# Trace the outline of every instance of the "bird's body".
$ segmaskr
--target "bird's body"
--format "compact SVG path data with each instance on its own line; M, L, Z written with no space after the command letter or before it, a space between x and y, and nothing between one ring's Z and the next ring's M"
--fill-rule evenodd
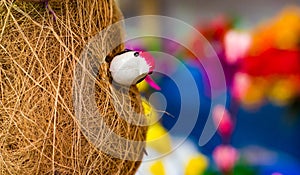
M159 87L149 76L153 71L155 67L155 63L154 59L151 55L151 54L147 52L137 51L127 50L115 56L112 61L110 65L110 70L113 80L117 83L126 86L134 85L138 83L146 78L147 82L153 87L156 89L159 89Z

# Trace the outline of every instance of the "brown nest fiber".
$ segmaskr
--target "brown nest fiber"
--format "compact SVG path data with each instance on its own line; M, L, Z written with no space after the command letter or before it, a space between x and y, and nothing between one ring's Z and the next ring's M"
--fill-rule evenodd
M43 3L6 0L0 0L0 156L0 174L26 174L30 175L39 174L134 174L139 166L143 153L144 143L147 127L137 124L144 120L140 98L136 87L131 87L128 94L121 87L113 88L108 70L108 64L104 61L106 55L112 56L123 49L123 44L114 45L122 42L122 27L120 26L110 28L101 33L102 29L120 20L122 16L113 0L50 0L49 7L55 12L56 20ZM98 64L84 64L83 58L97 58ZM90 67L98 69L93 79L93 75L82 73ZM87 99L94 99L97 111L89 111L89 106L94 104ZM84 88L84 83L88 84L88 88ZM96 80L91 85L89 80ZM88 91L94 89L95 93ZM73 92L77 89L81 92ZM95 35L97 39L92 39ZM75 71L79 68L79 73Z

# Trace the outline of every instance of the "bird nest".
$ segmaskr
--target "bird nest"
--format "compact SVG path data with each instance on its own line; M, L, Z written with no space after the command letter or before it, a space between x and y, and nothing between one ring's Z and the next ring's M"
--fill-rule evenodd
M109 72L109 62L113 56L124 49L123 43L122 26L108 27L122 19L122 15L113 0L102 1L96 0L50 0L46 8L45 3L38 0L23 0L0 0L0 141L0 174L97 174L134 174L142 159L147 128L143 123L144 117L139 94L137 88L133 86L128 89L113 86Z

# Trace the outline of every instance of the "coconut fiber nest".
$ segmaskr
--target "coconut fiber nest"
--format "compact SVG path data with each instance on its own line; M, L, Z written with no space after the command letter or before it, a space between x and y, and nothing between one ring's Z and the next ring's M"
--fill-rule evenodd
M56 0L47 2L12 0L0 0L0 159L0 174L26 174L30 175L39 174L134 174L142 159L147 128L144 124L144 117L139 94L135 86L128 88L114 87L109 72L109 64L114 55L123 50L122 25L110 26L120 20L122 16L114 0Z

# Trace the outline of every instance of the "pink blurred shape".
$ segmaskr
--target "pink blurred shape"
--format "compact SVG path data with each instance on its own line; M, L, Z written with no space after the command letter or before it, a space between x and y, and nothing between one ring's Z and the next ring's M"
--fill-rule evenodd
M272 173L272 175L284 175L282 174L277 172L273 172L275 173Z
M251 38L250 34L246 33L239 32L231 30L227 32L224 39L225 45L225 51L226 59L229 64L233 64L237 62L238 60L239 59L244 57L248 51L250 47L251 43Z
M145 77L145 80L150 86L156 90L161 90L161 89L157 83L148 75Z
M224 106L220 105L216 105L213 111L212 115L214 123L219 133L222 137L224 139L229 139L233 131L234 127L233 120L232 122L231 116Z
M234 75L232 90L232 94L235 99L242 100L245 95L249 87L251 82L250 83L250 78L247 74L239 72Z
M213 152L213 158L217 166L223 173L227 173L231 171L234 166L236 162L239 158L239 154L237 150L233 147L229 145L218 145Z

